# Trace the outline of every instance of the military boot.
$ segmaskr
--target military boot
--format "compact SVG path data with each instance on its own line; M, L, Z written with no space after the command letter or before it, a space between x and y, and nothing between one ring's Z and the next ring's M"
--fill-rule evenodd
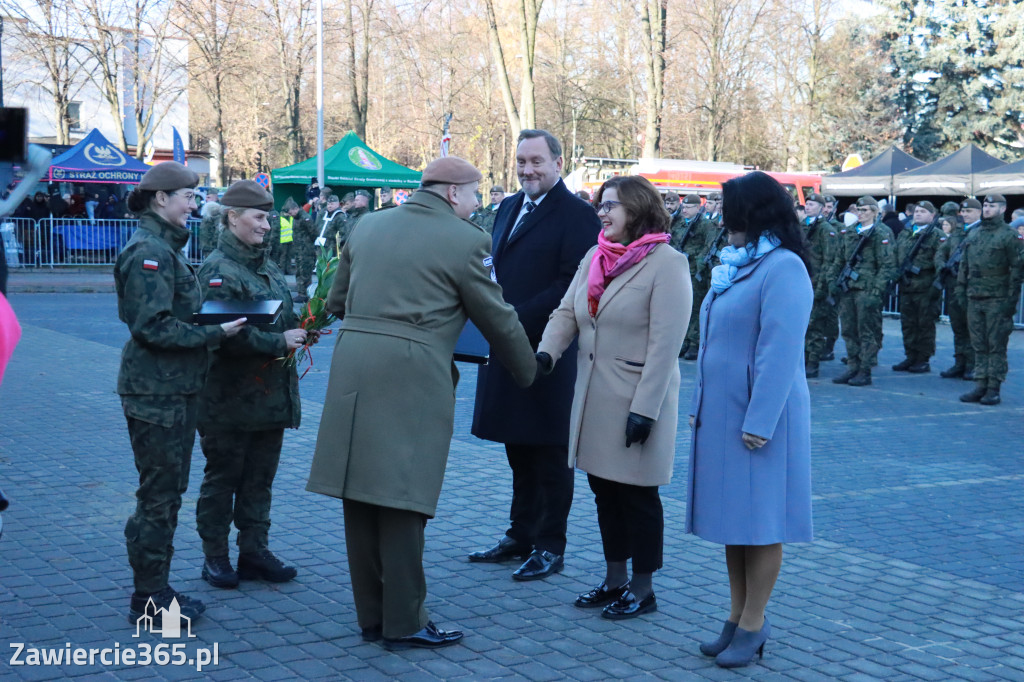
M215 587L229 589L237 587L239 583L239 576L233 568L227 555L212 557L206 556L202 570L202 578L211 585Z
M962 378L967 381L975 381L976 379L975 368L972 366L966 366Z
M1000 392L1000 382L996 381L989 381L986 393L979 401L980 404L988 406L998 405L1001 401Z
M851 386L867 386L872 384L871 372L870 368L860 369L860 371L846 382Z
M269 549L264 549L258 552L250 553L240 553L238 561L238 577L243 580L252 580L261 579L270 582L280 583L287 582L296 577L298 571L293 567L284 565Z
M849 383L852 378L858 374L857 370L853 368L849 368L844 373L839 376L834 378L832 381L835 384L845 384Z
M827 337L826 340L826 344L823 355L820 359L822 361L831 361L835 359L834 348L836 340L835 338Z
M892 366L892 370L899 372L906 371L916 363L912 360L909 356L902 361Z
M806 378L817 378L819 375L819 363L816 361L808 361L805 366L805 374Z
M172 587L168 586L157 592L151 593L134 592L131 598L128 620L133 624L138 624L139 619L149 615L154 625L162 625L162 616L164 612L172 608L172 602L176 600L182 616L189 618L193 623L205 610L205 605L200 601L177 592Z
M921 361L915 363L907 368L906 372L917 374L926 373L930 373L930 366L929 362L925 361Z
M987 388L987 382L983 381L977 381L975 389L960 396L959 400L966 403L979 402L985 397L988 391Z
M698 347L691 345L691 346L684 355L682 359L689 361L694 361L697 359L699 350L698 351Z
M941 372L939 377L946 378L959 378L963 376L965 371L965 365L961 358L957 358L955 364L951 367Z

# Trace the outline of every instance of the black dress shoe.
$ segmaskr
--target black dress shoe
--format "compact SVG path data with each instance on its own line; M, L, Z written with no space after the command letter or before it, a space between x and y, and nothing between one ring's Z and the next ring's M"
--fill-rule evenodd
M458 630L446 631L438 629L433 622L428 622L427 626L412 635L396 639L383 638L384 647L390 650L400 650L412 648L422 648L433 649L448 646L459 642L464 636L463 632Z
M602 582L600 586L578 596L574 603L575 606L582 608L595 608L605 606L619 599L626 590L628 586L628 582L619 587L608 589L607 583Z
M563 555L555 555L548 551L535 549L523 565L512 574L513 579L520 581L538 580L562 571L564 567Z
M470 562L501 563L515 558L521 560L526 559L530 554L533 548L528 545L522 543L506 535L493 547L489 549L472 553L468 557Z
M214 557L206 556L202 570L202 578L211 585L215 587L229 589L238 587L239 581L239 577L232 565L227 555Z
M382 625L375 626L361 629L361 637L364 642L375 642L382 639Z
M606 619L626 619L636 617L643 614L653 612L657 610L656 596L652 593L642 600L638 600L630 591L626 590L617 600L604 608L601 616Z

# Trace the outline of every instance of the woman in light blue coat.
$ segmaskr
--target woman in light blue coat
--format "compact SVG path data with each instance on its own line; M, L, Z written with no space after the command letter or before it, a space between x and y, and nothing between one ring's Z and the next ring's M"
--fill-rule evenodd
M711 289L700 308L701 334L697 381L690 410L692 434L686 531L725 546L732 609L718 640L700 645L703 654L714 656L721 667L737 667L753 662L771 633L764 611L781 566L782 543L812 540L810 468L810 405L804 370L803 344L813 299L806 244L795 217L792 199L780 184L765 174L756 171L723 184L723 216L731 244L719 255L723 264L713 269Z

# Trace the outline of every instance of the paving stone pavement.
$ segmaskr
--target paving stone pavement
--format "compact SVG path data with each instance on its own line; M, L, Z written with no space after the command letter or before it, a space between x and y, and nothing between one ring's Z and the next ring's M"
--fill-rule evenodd
M201 551L193 514L203 466L198 443L177 537L171 584L206 601L209 608L186 641L136 634L125 618L132 585L121 531L134 503L136 476L119 400L113 391L121 345L126 337L111 294L14 294L12 301L25 333L0 390L0 485L11 499L0 546L0 679L289 679L414 680L457 679L594 680L646 678L673 680L1024 680L1024 332L1014 332L1003 406L989 408L957 402L969 384L936 376L952 359L949 327L940 327L936 373L923 376L895 375L887 366L901 359L898 322L886 320L882 362L871 388L836 387L828 380L842 371L839 361L823 365L822 379L812 381L816 541L786 547L783 571L768 611L774 628L763 662L730 672L697 654L697 641L714 635L727 612L728 592L722 548L683 534L689 430L680 416L675 481L662 489L666 518L665 568L654 577L660 611L635 620L613 623L570 606L574 596L600 582L603 564L594 505L584 477L578 475L565 572L546 581L519 584L509 578L514 565L470 565L465 555L498 539L506 524L511 481L502 448L469 435L476 369L464 364L457 394L455 436L437 518L427 525L425 559L432 619L468 631L463 645L442 650L392 653L358 638L346 565L340 501L304 492L329 366L330 348L317 348L313 368L302 382L304 426L286 434L273 508L272 548L299 568L300 578L287 585L244 583L239 590L218 591L200 580ZM198 674L193 666L86 665L11 666L12 642L35 648L155 647L162 642L184 642L188 657L216 644L220 661ZM693 364L682 363L684 413L692 386Z

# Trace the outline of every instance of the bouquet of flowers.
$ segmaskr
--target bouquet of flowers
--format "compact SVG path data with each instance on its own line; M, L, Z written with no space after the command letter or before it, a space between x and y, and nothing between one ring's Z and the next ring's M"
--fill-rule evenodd
M287 366L295 366L309 357L309 365L299 379L303 378L313 366L311 346L318 342L320 336L332 333L327 328L338 319L326 310L326 300L333 284L338 265L338 256L332 256L328 249L320 246L315 267L316 283L301 314L299 327L307 331L306 344L289 352L282 360Z

